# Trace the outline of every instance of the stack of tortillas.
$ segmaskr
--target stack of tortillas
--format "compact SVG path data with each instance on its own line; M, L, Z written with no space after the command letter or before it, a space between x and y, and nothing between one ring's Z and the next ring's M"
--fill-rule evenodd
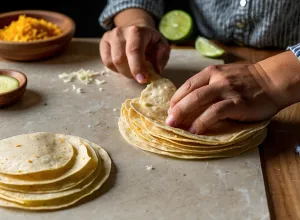
M266 127L269 121L265 121L258 123L243 123L228 121L222 121L213 127L203 135L198 135L192 134L182 129L170 127L165 123L169 106L169 102L176 90L176 88L172 82L153 73L151 77L151 82L142 92L140 98L130 99L126 100L121 109L121 115L119 121L119 129L124 138L132 145L140 149L158 154L177 158L188 159L197 159L220 158L235 156L257 146L262 143L266 135Z
M0 206L10 207L24 209L40 210L57 209L69 206L98 190L108 177L111 169L111 159L105 150L97 145L81 138L69 135L45 133L44 132L15 136L0 141Z

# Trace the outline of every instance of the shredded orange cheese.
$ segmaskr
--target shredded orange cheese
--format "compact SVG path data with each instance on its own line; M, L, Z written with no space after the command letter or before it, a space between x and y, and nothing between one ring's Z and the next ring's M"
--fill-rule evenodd
M48 39L59 35L62 34L62 30L56 25L43 19L39 19L30 17L26 17L26 15L20 15L17 21L12 21L10 25L6 26L2 29L0 29L0 39L5 41L24 42L34 41L39 40Z

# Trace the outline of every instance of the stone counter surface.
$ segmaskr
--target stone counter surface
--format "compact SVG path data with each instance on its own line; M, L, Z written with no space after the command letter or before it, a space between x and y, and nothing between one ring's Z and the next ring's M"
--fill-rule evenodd
M67 50L59 56L47 60L36 62L14 62L0 59L0 68L6 68L20 70L28 76L28 90L22 100L15 105L4 109L0 109L0 139L21 134L42 131L69 134L85 138L100 145L108 151L114 163L110 177L101 190L74 206L63 210L44 212L35 212L1 208L1 220L38 220L93 219L111 220L134 219L181 220L185 219L218 220L226 219L235 220L251 219L264 220L270 219L258 150L254 149L237 157L217 160L197 161L178 160L148 153L130 146L120 135L117 124L121 105L125 99L138 97L144 86L137 83L118 74L110 72L97 78L108 82L102 85L91 84L86 86L77 80L70 83L65 83L58 77L59 73L76 71L80 69L87 69L100 72L105 69L101 62L98 49L98 39L90 40L74 39ZM172 80L178 86L191 76L210 64L220 64L221 60L203 58L196 50L184 49L176 49L172 51L170 60L163 74ZM72 84L84 89L84 93L78 94L72 90ZM151 165L155 168L149 171L145 167ZM104 88L100 93L99 87Z

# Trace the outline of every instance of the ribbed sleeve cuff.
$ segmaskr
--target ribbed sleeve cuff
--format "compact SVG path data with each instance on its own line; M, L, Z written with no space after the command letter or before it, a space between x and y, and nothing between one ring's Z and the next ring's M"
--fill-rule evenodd
M287 49L292 51L299 60L300 60L300 43L298 44L293 46L289 46Z
M146 10L158 19L163 15L163 10L164 12L163 5L164 7L163 0L116 0L114 1L110 1L104 9L101 14L99 18L99 22L102 27L107 30L112 29L114 26L113 19L115 15L124 10L130 8L140 8Z

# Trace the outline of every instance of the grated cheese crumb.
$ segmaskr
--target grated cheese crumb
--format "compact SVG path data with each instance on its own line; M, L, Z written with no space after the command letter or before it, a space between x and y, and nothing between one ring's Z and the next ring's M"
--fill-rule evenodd
M149 171L154 169L152 165L150 165L148 166L147 164L146 169Z
M96 84L99 85L105 84L107 82L105 80L101 80L101 81L97 79L95 79Z
M103 88L99 88L99 90L101 93L104 89Z
M106 70L104 70L107 74L107 72L111 72L111 70L107 67L105 65L104 69Z
M95 76L100 75L100 74L101 73L90 70L81 69L79 70L74 72L68 73L63 73L58 75L59 78L63 80L64 83L72 82L73 80L73 79L77 78L79 80L84 84L89 84L93 82Z
M115 108L112 110L115 112L118 110Z
M88 125L88 128L91 128L91 125Z
M83 93L83 89L81 88L77 88L76 91L78 93Z
M74 92L76 89L76 87L73 83L72 88Z

